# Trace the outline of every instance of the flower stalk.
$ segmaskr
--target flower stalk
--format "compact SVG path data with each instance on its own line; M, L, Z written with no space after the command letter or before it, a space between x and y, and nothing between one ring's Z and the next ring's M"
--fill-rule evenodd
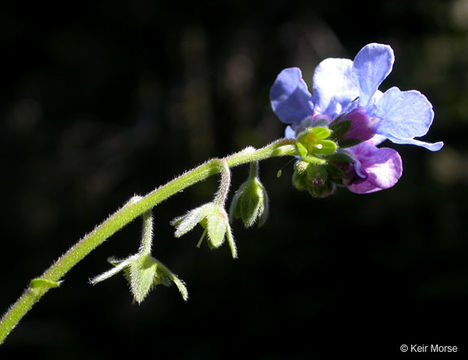
M209 177L227 169L255 161L263 160L274 157L296 155L294 144L296 139L280 139L260 149L250 147L221 159L212 159L183 174L164 185L155 189L144 197L134 197L84 237L57 260L39 278L34 279L19 299L9 308L0 321L0 345L30 309L51 289L58 286L63 276L92 251L120 229L158 204L181 191ZM220 200L225 196L224 190L219 192ZM220 160L224 165L220 167ZM147 248L148 244L142 246Z
M224 207L228 194L230 186L231 180L231 174L230 169L225 160L219 160L218 166L220 167L221 178L219 188L216 194L213 202L218 205Z

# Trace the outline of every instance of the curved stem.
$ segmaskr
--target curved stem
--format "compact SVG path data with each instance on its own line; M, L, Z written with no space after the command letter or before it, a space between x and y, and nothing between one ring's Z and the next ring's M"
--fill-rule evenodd
M145 196L133 198L84 237L48 268L40 278L33 280L21 297L9 309L0 320L0 345L11 331L32 307L50 288L58 286L61 278L74 266L104 241L133 220L168 198L186 188L224 170L227 164L228 168L273 157L297 155L294 145L296 139L280 139L258 150L250 147L221 159L212 159L183 174L164 185L154 190Z
M231 174L230 169L225 160L219 160L218 165L220 168L221 175L220 184L219 188L215 196L214 202L222 206L224 206L225 203L227 199L230 186L231 178Z

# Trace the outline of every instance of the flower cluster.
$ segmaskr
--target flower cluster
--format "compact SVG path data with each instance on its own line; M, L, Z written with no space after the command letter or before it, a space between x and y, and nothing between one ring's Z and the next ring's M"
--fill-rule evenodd
M389 188L396 184L402 173L402 162L398 152L390 148L380 148L376 146L387 139L396 144L410 144L420 146L432 151L438 151L443 147L443 142L429 143L414 139L426 134L433 121L434 114L431 104L423 94L416 90L402 91L395 86L382 93L378 88L392 70L394 59L393 49L387 45L372 43L363 47L353 60L336 58L325 59L316 67L313 77L312 95L309 91L299 68L289 68L282 71L278 76L271 89L270 96L272 109L282 122L287 124L286 137L297 138L297 147L301 158L295 165L294 184L300 189L307 189L313 196L324 197L334 192L336 185L345 186L354 193L369 193Z

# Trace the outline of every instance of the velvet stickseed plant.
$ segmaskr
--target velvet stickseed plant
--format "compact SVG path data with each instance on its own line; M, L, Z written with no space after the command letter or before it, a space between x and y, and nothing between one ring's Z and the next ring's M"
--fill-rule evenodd
M393 87L382 93L378 88L392 70L394 59L393 51L388 45L368 44L361 49L353 60L332 58L324 60L315 68L311 94L298 68L289 68L281 71L271 89L270 96L272 108L281 121L287 125L285 132L286 136L258 149L251 147L223 158L210 160L157 188L143 197L135 196L83 238L56 261L39 277L33 279L21 297L9 308L0 321L0 344L31 308L49 291L62 283L64 275L93 250L116 232L138 217L143 216L143 233L140 247L137 253L122 260L110 259L113 268L92 279L91 283L96 284L122 272L128 280L134 301L140 304L155 286L175 284L185 301L189 296L183 281L152 255L153 223L151 209L182 190L215 174L221 173L219 188L212 200L175 219L172 223L175 227L175 237L180 237L199 225L204 229L198 246L206 239L210 248L218 248L227 240L233 258L239 256L229 221L240 218L246 227L251 227L256 221L260 226L265 223L269 210L268 195L258 176L258 162L269 158L287 156L295 160L292 182L296 188L306 191L314 197L323 198L334 194L339 187L345 187L357 194L371 193L393 187L402 175L402 163L400 155L390 147L378 147L385 139L397 144L415 145L434 151L440 150L444 143L429 143L416 139L426 134L432 123L434 115L431 103L417 90L405 91ZM231 182L231 168L250 163L250 176L234 194L228 217L225 207Z

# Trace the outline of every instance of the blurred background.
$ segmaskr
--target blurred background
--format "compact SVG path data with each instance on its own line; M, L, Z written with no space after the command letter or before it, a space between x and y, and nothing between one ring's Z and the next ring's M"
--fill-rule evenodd
M40 274L59 256L134 194L142 195L209 158L226 155L250 145L258 148L283 135L284 127L270 110L269 88L282 68L299 65L310 86L314 68L324 57L352 57L368 42L390 43L396 54L395 68L380 89L397 86L404 90L417 89L427 95L435 109L435 121L425 141L445 141L443 150L434 154L421 148L388 144L401 152L405 172L399 183L388 191L360 196L341 190L334 196L320 201L291 187L292 166L285 158L268 160L261 164L261 178L270 195L270 217L264 227L244 230L238 221L233 226L241 258L232 261L227 245L216 251L194 247L201 233L200 228L177 240L168 221L211 199L218 179L210 179L166 201L154 210L156 231L154 255L187 282L191 298L185 304L175 288L158 287L140 306L133 305L126 281L120 275L92 288L88 279L108 269L107 256L127 257L138 249L141 224L139 220L120 231L72 270L60 288L50 291L13 332L0 350L1 359L33 354L40 359L116 359L126 353L141 354L146 351L161 359L217 359L237 356L256 359L296 359L327 358L336 353L398 359L400 344L433 344L456 345L468 355L466 333L468 293L468 241L466 220L468 204L468 151L465 134L468 129L468 1L405 0L373 2L372 6L350 1L147 1L102 1L51 4L14 2L3 3L0 12L1 79L0 92L1 223L0 306L2 313L20 296L30 279ZM233 191L243 182L249 170L244 166L233 171ZM280 167L284 176L275 178Z

